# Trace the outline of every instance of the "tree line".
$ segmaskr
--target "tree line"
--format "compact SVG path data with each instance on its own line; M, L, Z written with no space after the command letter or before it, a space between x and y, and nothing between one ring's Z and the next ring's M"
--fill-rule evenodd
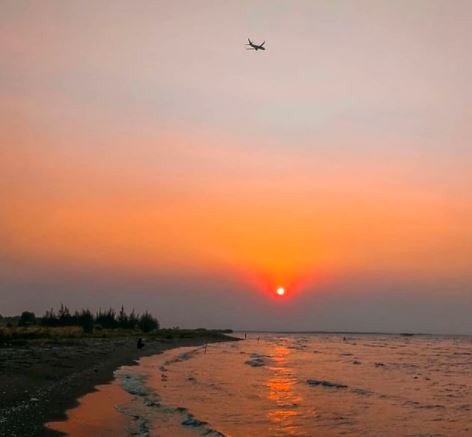
M60 308L57 312L52 308L45 313L43 317L37 318L33 312L25 311L21 314L18 323L19 326L27 326L38 325L49 327L81 326L85 332L91 332L95 329L125 329L134 330L138 329L144 332L148 332L159 329L159 324L158 319L154 317L147 311L142 314L137 313L133 310L128 315L125 311L123 306L117 314L113 308L106 310L100 310L94 314L88 309L77 310L72 313L67 306L61 304Z

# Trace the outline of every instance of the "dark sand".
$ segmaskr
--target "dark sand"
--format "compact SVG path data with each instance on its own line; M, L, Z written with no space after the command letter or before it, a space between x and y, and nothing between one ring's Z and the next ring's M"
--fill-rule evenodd
M94 386L109 382L113 377L113 371L122 365L129 365L142 356L155 354L171 348L186 346L196 346L211 342L227 341L235 339L221 334L202 334L192 338L164 339L159 338L145 339L146 346L140 351L136 350L136 337L64 339L60 341L33 340L25 341L21 344L9 345L0 345L0 436L56 436L61 434L43 427L46 422L66 419L65 411L76 406L78 398L94 390Z

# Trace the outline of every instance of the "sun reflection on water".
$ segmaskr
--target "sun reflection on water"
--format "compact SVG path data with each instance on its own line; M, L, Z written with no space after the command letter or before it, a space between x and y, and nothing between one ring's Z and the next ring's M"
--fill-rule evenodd
M275 365L270 367L272 375L265 384L268 390L267 397L274 404L274 408L269 411L267 416L276 429L290 435L301 435L296 430L293 418L298 415L297 408L303 397L294 392L294 387L296 380L294 373L294 369L289 366L287 359L290 352L286 347L280 346L276 346L272 354Z

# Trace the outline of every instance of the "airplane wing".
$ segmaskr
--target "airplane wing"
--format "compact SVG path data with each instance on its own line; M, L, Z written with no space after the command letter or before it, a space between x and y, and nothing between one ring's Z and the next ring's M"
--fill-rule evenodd
M265 41L262 41L264 42L260 44L260 47L263 47L265 43Z

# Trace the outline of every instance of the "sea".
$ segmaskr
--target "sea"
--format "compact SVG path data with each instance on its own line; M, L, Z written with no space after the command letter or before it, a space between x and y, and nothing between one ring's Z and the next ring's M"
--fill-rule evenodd
M239 332L240 341L211 344L204 346L173 349L157 355L141 358L138 365L118 368L113 383L104 385L81 399L77 407L69 411L67 421L51 423L50 427L73 436L235 436L441 436L472 436L472 338L465 336L342 334L325 334L247 333L247 339Z

